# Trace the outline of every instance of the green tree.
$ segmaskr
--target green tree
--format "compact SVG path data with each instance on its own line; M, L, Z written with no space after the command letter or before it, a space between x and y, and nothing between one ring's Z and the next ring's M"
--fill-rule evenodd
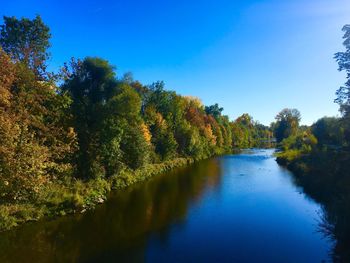
M283 109L275 118L276 120L275 129L274 131L277 142L281 142L284 139L296 134L298 130L300 119L301 121L301 116L300 112L296 109Z
M247 148L260 146L261 143L261 139L267 138L267 132L268 128L254 121L252 117L246 113L236 119L231 125L232 134L233 138L233 148Z
M307 131L299 132L298 132L284 139L281 143L282 149L285 155L294 158L297 156L300 156L300 154L309 154L314 148L317 144L318 142L316 137L312 134L310 130Z
M106 106L106 110L104 116L108 122L102 130L108 131L111 127L116 126L116 132L111 132L117 136L113 140L118 138L121 152L121 161L128 166L133 169L140 167L149 162L149 154L150 148L147 142L142 129L142 124L143 124L140 113L141 111L141 98L135 90L123 81L116 86L116 94L107 101ZM106 154L110 154L107 150Z
M61 90L69 92L72 99L72 111L74 118L74 127L77 133L79 149L77 161L79 175L83 178L89 178L106 173L102 164L101 156L98 155L100 149L101 137L101 129L105 121L104 112L105 105L107 100L115 95L116 91L117 82L115 78L114 67L110 65L107 61L99 58L93 58L89 57L81 61L72 61L70 67L66 66L64 71L66 72L66 79ZM116 144L114 137L109 136L111 143Z
M344 129L341 121L339 118L331 117L326 117L319 119L317 122L312 125L311 129L312 133L316 136L317 139L319 144L323 146L341 146L344 142Z
M336 93L337 97L335 101L340 105L340 110L343 116L343 120L346 128L345 133L345 138L350 146L350 25L346 25L343 27L344 35L344 40L343 44L345 47L345 52L339 52L335 54L335 58L338 63L340 71L345 71L347 80L343 86L338 89Z
M79 173L82 178L89 178L99 176L110 176L116 174L126 166L135 169L140 167L147 163L149 159L149 145L147 142L142 129L141 106L141 99L138 93L124 80L118 81L115 74L114 69L107 61L99 58L87 58L82 61L73 61L70 69L66 66L65 70L67 78L61 90L69 92L73 101L72 106L72 110L74 117L74 126L77 133L79 145L79 151L77 160Z
M10 55L12 59L21 61L26 64L29 68L33 70L37 77L43 78L45 76L46 68L46 62L50 55L48 52L50 45L49 41L51 36L49 28L44 24L40 16L36 16L33 20L26 18L18 19L15 17L8 17L4 16L4 24L0 26L0 44L4 51Z
M165 160L174 158L177 154L178 144L174 136L174 134L170 128L167 122L163 117L161 113L155 111L155 108L151 107L147 108L146 115L146 119L150 125L150 129L152 136L151 142L154 145L156 154L158 154L161 160Z
M212 115L216 118L217 118L222 115L221 114L223 110L223 109L221 106L220 108L217 102L216 104L209 106L205 106L205 111L208 115Z

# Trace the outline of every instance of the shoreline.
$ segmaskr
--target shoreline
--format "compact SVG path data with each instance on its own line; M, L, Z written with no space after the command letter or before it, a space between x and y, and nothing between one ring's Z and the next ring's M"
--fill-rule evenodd
M143 182L150 179L155 176L165 173L177 168L188 166L196 162L225 154L230 154L230 152L216 154L203 158L197 159L190 157L181 157L154 164L148 164L138 170L125 169L121 171L116 175L106 178L100 178L83 181L79 179L75 179L63 180L55 183L51 183L43 187L38 199L33 202L14 203L6 204L0 204L0 232L9 231L28 222L35 222L44 219L54 219L62 216L83 213L89 210L93 210L96 206L105 202L112 191L121 191L135 184ZM235 154L240 153L243 149L234 149L231 154Z
M160 163L156 164L149 164L140 169L134 170L122 170L118 175L103 179L95 179L84 182L80 180L72 180L48 185L43 188L43 192L36 202L5 204L0 204L0 232L9 231L28 222L38 221L45 218L50 219L71 214L84 213L85 211L94 209L98 205L104 203L107 199L108 194L112 191L122 190L137 183L143 182L155 176L172 170L178 168L190 165L199 160L188 157L186 158L178 158Z

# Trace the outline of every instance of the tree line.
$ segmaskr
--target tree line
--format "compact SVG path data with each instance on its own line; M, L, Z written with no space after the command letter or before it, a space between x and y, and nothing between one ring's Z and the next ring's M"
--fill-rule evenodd
M319 225L319 230L328 237L335 241L333 249L331 253L334 262L350 262L350 169L350 25L343 26L344 36L344 43L345 51L336 53L334 58L338 62L339 70L346 73L346 83L336 91L336 97L335 102L339 104L339 109L342 117L323 117L310 126L299 126L301 116L299 111L295 109L286 109L280 112L276 117L276 121L272 126L276 138L279 144L280 152L277 153L277 161L281 164L285 165L294 172L297 184L303 187L306 193L322 204L324 209L323 217Z
M205 107L197 97L183 96L166 89L164 82L159 81L149 85L145 85L134 79L130 73L118 77L114 66L104 59L96 57L88 57L81 59L72 59L63 65L59 71L52 73L47 70L51 35L50 29L37 15L34 19L10 17L4 17L0 30L0 197L1 213L8 215L14 212L7 205L40 201L46 203L48 197L42 198L42 194L49 185L64 185L72 193L71 184L78 181L85 183L95 180L107 180L114 177L121 177L124 171L136 171L153 164L168 163L179 158L190 158L196 160L229 152L235 149L259 146L262 140L268 140L273 136L269 128L256 122L248 114L244 114L235 121L230 121L218 104Z
M339 104L339 110L342 117L323 117L310 126L300 126L301 114L297 109L284 109L275 117L276 121L271 124L271 128L277 141L284 152L279 157L291 160L304 154L308 154L319 151L339 151L348 152L350 145L350 25L346 25L343 29L344 33L344 41L345 51L336 53L334 57L338 63L339 67L339 71L346 71L347 82L336 91L336 98L334 101Z

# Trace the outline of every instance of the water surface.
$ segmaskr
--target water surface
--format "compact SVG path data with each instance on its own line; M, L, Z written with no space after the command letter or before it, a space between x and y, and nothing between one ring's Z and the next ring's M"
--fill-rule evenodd
M304 194L302 190L296 186L289 171L279 167L272 156L273 150L251 150L241 154L219 157L199 162L189 167L179 169L134 186L122 192L114 193L106 203L84 214L65 217L50 221L44 221L28 224L11 231L0 234L0 262L230 262L320 262L329 260L328 256L332 245L319 231L319 224L322 213L320 206Z

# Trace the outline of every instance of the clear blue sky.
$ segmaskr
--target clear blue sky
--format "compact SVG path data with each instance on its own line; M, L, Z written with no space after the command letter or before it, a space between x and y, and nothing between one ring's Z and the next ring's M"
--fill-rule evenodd
M326 115L333 116L338 114L338 106L333 103L335 90L345 81L345 74L337 72L337 65L333 58L334 53L343 49L341 27L350 21L350 0L237 0L178 0L174 1L158 0L123 0L75 1L12 0L1 2L0 15L32 18L39 13L52 30L51 67L56 69L71 57L99 56L107 59L118 68L119 75L131 70L135 78L146 84L159 80L164 80L168 89L176 90L180 94L200 97L205 105L218 102L232 119L246 112L262 123L269 124L283 107L296 107L302 112L303 123L310 124L315 120Z

